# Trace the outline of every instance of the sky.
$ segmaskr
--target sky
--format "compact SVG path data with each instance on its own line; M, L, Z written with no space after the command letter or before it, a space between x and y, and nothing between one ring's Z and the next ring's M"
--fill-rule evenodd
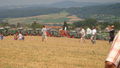
M28 5L41 4L49 4L57 2L66 1L71 1L84 2L100 2L104 3L107 2L120 2L120 0L0 0L0 6L4 6L13 5Z

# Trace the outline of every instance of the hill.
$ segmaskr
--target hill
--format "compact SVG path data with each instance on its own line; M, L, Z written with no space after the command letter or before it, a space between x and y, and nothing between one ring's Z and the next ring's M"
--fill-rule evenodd
M51 4L48 4L44 5L46 4L40 5L16 5L18 6L14 5L0 7L0 18L4 18L13 17L11 18L16 17L26 17L40 15L44 15L54 13L58 13L65 10L66 8L75 7L83 7L88 6L97 5L100 3L95 3L91 2L93 3L89 2L82 2L68 1L61 1L63 2L59 2Z
M47 7L51 8L49 7L59 8L63 8L76 7L83 7L87 6L100 5L104 3L92 2L84 2L70 1L59 1L61 2L57 2L48 4L28 4L30 5L26 4L20 5L21 4L17 5L12 4L14 5L12 5L0 6L0 8L11 9L15 8L19 8L32 7L30 6L34 7L32 6L36 7L40 6L43 7Z
M71 15L76 15L81 18L94 18L101 21L113 22L118 21L120 22L120 12L119 14L120 10L120 3L117 3L113 4L108 4L95 6L79 7L62 8L48 7L36 6L26 7L20 8L4 9L0 10L0 18L12 18L27 17L42 15L45 15L50 14L59 13L63 11L64 11L70 14ZM68 4L66 3L62 3L65 4L64 6ZM67 2L70 4L73 2ZM61 7L63 6L62 4ZM73 6L72 4L71 6ZM77 6L77 3L76 4ZM54 5L55 7L55 4Z
M120 9L120 3L115 3L117 4L105 5L94 6L79 8L70 8L65 11L67 11L72 14L74 14L80 17L85 18L94 18L99 20L112 21L120 21L120 13L119 15Z
M37 21L37 23L57 23L55 24L59 23L63 23L63 22L68 20L71 19L66 17L70 14L66 12L60 12L62 13L57 13L44 15L40 15L36 16L27 17L13 18L7 18L3 19L5 20L11 24L15 24L19 23L30 24L34 22L32 21Z
M70 17L70 14L64 11L63 12L50 14L45 15L41 15L28 17L12 18L6 18L2 20L6 21L11 24L15 24L19 23L30 24L34 22L35 20L37 23L44 24L48 24L48 23L52 25L54 24L55 25L56 24L61 25L59 24L63 24L64 21L67 21L68 23L72 23L76 21L80 21L84 19L81 19L75 15L71 15Z
M37 6L38 7L34 6L32 6L30 7L17 8L9 9L11 8L7 9L4 9L0 10L0 18L10 18L23 17L27 17L40 15L44 15L53 13L57 13L63 10L60 10L62 9L56 8L43 7Z
M61 1L63 2L59 2L48 5L48 6L53 7L60 8L64 8L77 7L83 7L87 6L100 5L104 3L91 2L81 2L69 1Z

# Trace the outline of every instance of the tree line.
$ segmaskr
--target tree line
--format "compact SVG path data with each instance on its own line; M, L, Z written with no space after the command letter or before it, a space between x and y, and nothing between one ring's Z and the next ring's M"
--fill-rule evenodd
M119 30L120 28L120 22L100 22L95 19L85 19L84 21L80 21L76 22L73 23L72 26L77 27L82 27L87 28L88 27L93 28L91 27L95 26L100 29L103 30L104 29L109 25L114 25L115 27L115 29Z
M90 19L86 19L83 21L79 21L75 22L72 24L67 23L67 21L63 22L63 26L62 24L63 28L66 26L69 30L79 27L80 27L89 28L87 27L92 28L94 26L95 26L100 29L103 30L104 29L109 25L114 25L115 27L115 29L119 30L120 28L120 22L100 22L95 19L94 19L88 18ZM39 23L36 22L38 21L33 21L33 23L32 24L28 24L20 23L19 22L16 24L10 24L6 22L0 22L0 27L4 27L8 26L12 28L16 28L23 27L32 28L34 30L37 28L42 28L43 25Z

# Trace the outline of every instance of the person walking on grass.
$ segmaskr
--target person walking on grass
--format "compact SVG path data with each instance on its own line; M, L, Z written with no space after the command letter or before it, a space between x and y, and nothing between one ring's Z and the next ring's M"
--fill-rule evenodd
M105 61L105 68L120 68L120 30L116 36L115 36L114 40L110 49L110 51Z
M91 41L94 45L96 42L96 38L97 32L96 27L93 27L92 32Z
M87 28L86 31L86 38L89 39L90 39L92 30L89 28Z
M115 35L114 25L112 25L111 27L110 25L109 32L109 43L112 43L114 39Z
M80 30L80 37L81 35L80 41L83 42L84 41L85 43L85 37L86 33L84 28L81 27Z
M47 41L47 30L45 26L43 26L41 32L42 30L42 41Z

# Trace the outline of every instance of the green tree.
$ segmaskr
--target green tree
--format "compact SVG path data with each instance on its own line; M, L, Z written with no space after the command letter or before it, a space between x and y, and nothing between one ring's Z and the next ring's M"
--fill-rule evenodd
M42 25L38 23L37 24L35 20L31 25L31 28L34 30L36 30L36 28L41 28L42 26Z
M115 29L120 30L120 22L114 22L113 24L115 27Z
M88 27L92 28L93 26L97 26L98 24L97 20L95 19L87 19L83 21L80 21L73 23L75 26L76 27Z
M92 28L93 26L97 26L98 24L97 20L95 19L86 19L84 22L84 24L88 27Z

